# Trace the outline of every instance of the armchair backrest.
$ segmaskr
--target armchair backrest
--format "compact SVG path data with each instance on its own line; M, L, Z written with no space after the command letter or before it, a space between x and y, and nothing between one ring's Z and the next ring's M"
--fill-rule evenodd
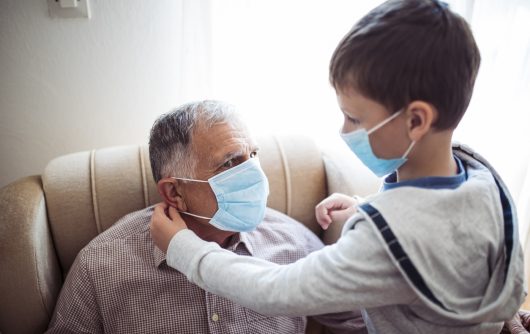
M125 214L153 205L161 200L152 176L149 160L148 147L140 146L114 147L62 156L51 161L44 171L42 178L48 212L49 225L63 274L66 274L80 249L98 234L104 231ZM313 143L291 137L283 141L274 137L265 137L258 141L260 146L260 162L269 179L270 191L268 206L285 213L304 223L314 231L319 233L313 213L315 204L326 196L326 177L320 152Z

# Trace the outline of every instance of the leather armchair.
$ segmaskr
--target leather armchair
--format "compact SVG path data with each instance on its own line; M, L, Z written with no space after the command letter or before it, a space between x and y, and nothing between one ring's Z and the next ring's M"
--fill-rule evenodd
M37 333L45 330L52 316L56 300L63 281L78 252L92 239L127 213L147 207L160 201L151 172L147 146L113 147L70 154L52 160L41 175L25 177L0 189L0 332L4 334L15 333ZM344 157L339 150L322 152L310 138L299 136L276 137L266 136L258 139L260 147L260 161L270 183L268 206L285 213L306 225L328 244L334 242L340 234L340 226L333 226L324 233L317 224L314 215L314 206L332 192L365 195L377 191L380 182L350 156ZM324 330L318 324L310 322L307 333L320 333Z

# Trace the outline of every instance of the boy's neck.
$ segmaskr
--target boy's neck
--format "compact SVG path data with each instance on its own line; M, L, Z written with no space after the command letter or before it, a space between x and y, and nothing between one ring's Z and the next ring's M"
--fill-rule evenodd
M439 132L429 133L416 143L409 156L407 161L397 172L397 182L427 177L442 177L453 176L457 174L457 165L452 153L452 131L441 131Z

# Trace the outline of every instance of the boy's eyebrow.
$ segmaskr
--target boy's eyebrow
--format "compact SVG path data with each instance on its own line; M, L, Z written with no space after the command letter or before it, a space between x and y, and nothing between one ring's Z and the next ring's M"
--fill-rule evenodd
M350 112L346 110L341 108L342 113L349 117L353 117L352 113L350 113Z

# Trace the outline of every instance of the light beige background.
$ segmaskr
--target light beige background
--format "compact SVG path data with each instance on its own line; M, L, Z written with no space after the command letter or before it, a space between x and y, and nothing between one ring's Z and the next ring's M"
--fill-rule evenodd
M200 55L207 54L210 43L207 35L194 33L193 26L207 24L208 11L203 9L207 2L170 0L145 1L141 0L90 0L92 19L51 19L46 0L0 0L0 187L26 175L40 174L49 160L62 154L114 145L146 143L150 127L157 116L190 99L201 98L191 92L208 92L210 87L198 86L208 81L209 63ZM196 78L205 78L192 84L183 80L191 74Z

